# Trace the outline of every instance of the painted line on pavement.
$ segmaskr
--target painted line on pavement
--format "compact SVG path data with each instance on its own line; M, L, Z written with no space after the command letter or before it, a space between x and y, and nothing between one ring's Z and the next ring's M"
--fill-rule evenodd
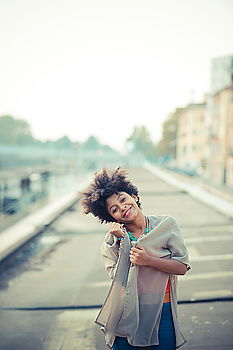
M221 278L232 277L233 275L233 271L219 271L215 272L212 272L196 274L187 274L184 276L179 276L179 281L182 282L193 280L197 280ZM99 281L91 283L90 282L87 286L90 288L102 288L109 287L111 284L111 279L110 281L106 280L107 281Z
M185 243L190 244L196 243L209 242L225 241L229 241L233 240L233 235L218 235L214 236L210 236L198 237L184 238Z
M108 281L108 280L104 281L99 281L88 284L87 286L91 288L97 288L110 287L112 280Z
M200 254L197 248L193 246L190 246L188 249L190 261L191 259L192 261L194 257L196 257L200 256Z
M196 298L200 298L200 297L204 298L222 297L226 297L233 296L233 294L232 290L225 289L219 290L206 290L198 292L192 293L192 297Z
M191 262L208 261L231 260L233 259L233 254L218 254L214 255L204 255L194 256L190 259L191 261Z
M193 280L208 279L223 278L228 277L232 277L233 275L233 271L217 271L215 272L211 272L196 274L187 274L184 276L179 276L179 281L183 282Z
M214 225L214 226L210 224L206 224L199 226L195 226L191 225L191 226L182 225L182 230L189 231L196 231L200 234L201 233L205 234L207 232L215 233L216 235L216 232L220 234L223 232L229 234L233 234L233 227L232 223L228 224L218 224Z
M214 208L223 215L228 217L233 218L233 204L229 201L221 198L207 191L202 188L197 184L189 184L188 182L182 181L171 175L167 173L163 170L159 168L154 165L147 163L144 167L152 173L157 176L164 181L173 186L181 190L185 190L193 197L198 199L208 205Z

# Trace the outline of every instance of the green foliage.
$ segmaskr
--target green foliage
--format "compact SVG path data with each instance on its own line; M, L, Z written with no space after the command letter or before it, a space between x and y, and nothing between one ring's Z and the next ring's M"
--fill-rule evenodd
M68 149L92 151L97 152L95 151L101 150L105 152L112 152L118 153L107 145L102 145L99 141L95 136L90 136L82 145L79 141L73 142L71 141L68 136L64 136L54 141L48 140L43 142L34 138L31 133L31 129L29 124L25 121L20 119L16 119L10 115L2 115L0 118L0 145L8 146L23 145L35 145L41 148Z
M130 151L133 152L138 152L142 154L147 158L151 158L155 156L156 156L156 151L155 146L151 139L150 133L149 132L145 126L135 126L131 135L127 138L126 142Z
M67 136L64 136L62 137L57 140L53 142L53 145L58 146L60 148L68 148L72 147L73 143L72 142Z
M159 155L159 156L168 157L174 159L176 158L176 147L177 129L178 121L179 117L183 110L183 108L177 108L173 113L169 114L167 118L163 124L163 132L162 137L157 146L157 151Z
M0 144L5 145L20 145L32 143L35 141L32 136L29 124L25 121L20 119L15 119L10 115L4 115L0 117Z
M96 150L100 148L101 147L100 143L96 137L95 136L90 136L85 142L84 141L83 148L91 150Z

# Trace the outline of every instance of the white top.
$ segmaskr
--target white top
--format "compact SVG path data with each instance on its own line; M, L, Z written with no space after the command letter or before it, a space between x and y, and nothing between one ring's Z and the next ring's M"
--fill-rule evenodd
M177 276L163 272L149 266L136 266L130 263L129 257L129 253L132 246L127 234L123 240L119 255L119 247L116 237L107 233L101 248L101 253L105 267L110 276L113 280L108 294L95 322L101 326L105 334L105 342L111 348L114 342L116 336L126 337L130 345L137 346L159 345L158 332L165 291L169 276L171 281L171 302L172 314L176 337L176 347L182 346L186 341L179 328L177 318L177 297L176 293L177 281ZM150 233L138 239L137 243L144 247L157 257L177 260L185 264L190 268L187 248L185 244L179 227L172 216L148 216L149 226Z

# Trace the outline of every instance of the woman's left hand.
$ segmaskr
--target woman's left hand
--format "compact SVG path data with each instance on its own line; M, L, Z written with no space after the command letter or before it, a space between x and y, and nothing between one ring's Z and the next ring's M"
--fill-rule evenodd
M130 261L135 265L147 265L148 263L149 256L146 251L142 246L139 246L131 248L130 253Z

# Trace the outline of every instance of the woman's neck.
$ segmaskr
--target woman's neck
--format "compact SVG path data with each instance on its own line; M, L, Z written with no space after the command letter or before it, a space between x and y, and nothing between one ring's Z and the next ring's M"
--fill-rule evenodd
M139 236L145 232L145 229L147 225L146 219L143 213L141 212L135 221L131 223L127 223L127 225L125 225L126 230L131 232L135 235L137 235Z

